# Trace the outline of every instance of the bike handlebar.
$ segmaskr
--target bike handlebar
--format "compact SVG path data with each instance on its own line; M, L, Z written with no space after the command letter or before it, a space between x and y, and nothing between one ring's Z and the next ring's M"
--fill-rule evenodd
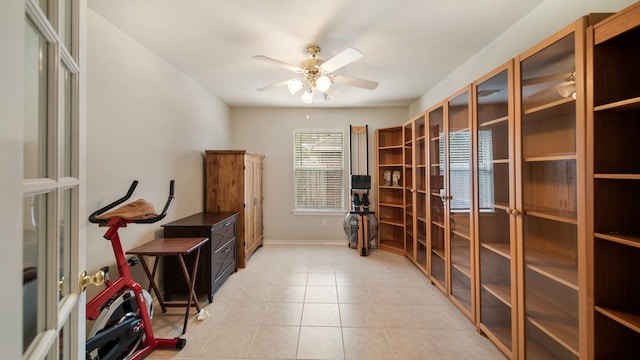
M121 198L95 211L89 216L89 220L91 223L104 224L108 224L108 219L97 219L96 217L116 207L129 199L132 195L139 182L134 180L126 194ZM163 219L167 214L174 200L175 182L176 181L172 180L170 182L169 195L162 211L159 215L152 218L140 220L131 220L132 223L154 223Z

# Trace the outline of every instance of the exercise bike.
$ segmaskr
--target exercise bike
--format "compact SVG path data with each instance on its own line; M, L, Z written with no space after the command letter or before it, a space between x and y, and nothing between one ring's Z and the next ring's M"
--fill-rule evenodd
M88 336L86 343L86 360L142 359L157 348L183 349L186 344L186 339L178 338L169 339L155 338L151 323L153 309L151 295L131 277L130 266L135 265L139 259L134 258L127 260L117 231L131 223L146 224L158 222L166 216L174 200L174 180L170 182L169 196L161 213L155 216L138 220L127 220L120 217L112 217L108 219L100 219L99 217L129 199L139 182L134 180L125 196L92 213L88 221L108 228L104 236L111 243L116 260L119 276L115 281L108 278L108 267L103 267L95 276L83 276L86 280L82 283L93 283L99 286L104 284L105 288L86 304L86 319L94 321L94 325Z

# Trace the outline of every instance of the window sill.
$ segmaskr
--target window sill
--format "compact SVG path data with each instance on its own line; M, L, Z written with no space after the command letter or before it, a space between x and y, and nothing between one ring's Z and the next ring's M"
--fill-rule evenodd
M293 215L300 215L305 216L309 215L314 216L320 215L337 216L344 216L347 212L348 211L336 209L332 210L294 210L296 209L292 210Z

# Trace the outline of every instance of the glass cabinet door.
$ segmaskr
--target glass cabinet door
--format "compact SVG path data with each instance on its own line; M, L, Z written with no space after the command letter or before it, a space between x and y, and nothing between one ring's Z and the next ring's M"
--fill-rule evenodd
M445 261L446 257L445 238L445 196L444 179L446 171L445 166L445 151L444 106L440 106L428 112L428 124L429 128L428 137L428 149L429 165L427 169L428 173L429 187L429 201L428 248L430 262L429 275L433 283L441 289L441 291L446 292L446 272Z
M414 211L413 184L413 127L412 120L404 124L404 169L403 178L401 179L405 194L404 193L405 209L405 224L404 243L405 253L407 257L413 260L415 252L414 241Z
M547 40L548 44L520 57L521 97L522 106L520 114L522 197L522 228L523 265L525 354L527 358L579 359L578 234L577 163L578 158L576 148L577 99L582 102L583 94L576 85L576 43L581 37L575 35L571 27Z
M511 166L511 139L513 134L512 87L512 62L509 63L480 80L475 87L476 108L474 117L477 141L475 145L476 155L475 175L477 186L477 225L479 284L479 327L508 357L512 357L514 333L517 329L513 325L516 316L514 298L515 290L515 242L515 221L513 215L514 172Z
M471 122L469 106L470 91L465 91L459 95L455 97L448 102L448 180L449 191L448 195L449 205L450 266L451 286L451 295L463 309L470 313L472 312L472 295L471 256L472 252L471 229L472 185L471 160Z
M415 135L414 143L415 149L415 159L414 163L415 181L415 228L416 250L416 262L419 267L427 272L427 253L426 230L427 226L426 213L427 196L426 183L426 132L425 115L416 118L414 123Z

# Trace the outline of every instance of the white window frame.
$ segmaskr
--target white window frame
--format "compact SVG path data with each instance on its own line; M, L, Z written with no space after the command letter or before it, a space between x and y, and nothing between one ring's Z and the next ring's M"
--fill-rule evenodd
M295 129L293 139L293 209L292 211L294 215L339 215L345 213L345 191L344 187L345 179L345 131L342 129ZM295 173L300 170L312 170L325 171L306 167L297 166L298 161L297 140L298 134L323 134L321 133L342 134L341 157L341 162L339 167L332 168L333 171L340 171L340 205L337 207L309 207L298 204L298 179Z

